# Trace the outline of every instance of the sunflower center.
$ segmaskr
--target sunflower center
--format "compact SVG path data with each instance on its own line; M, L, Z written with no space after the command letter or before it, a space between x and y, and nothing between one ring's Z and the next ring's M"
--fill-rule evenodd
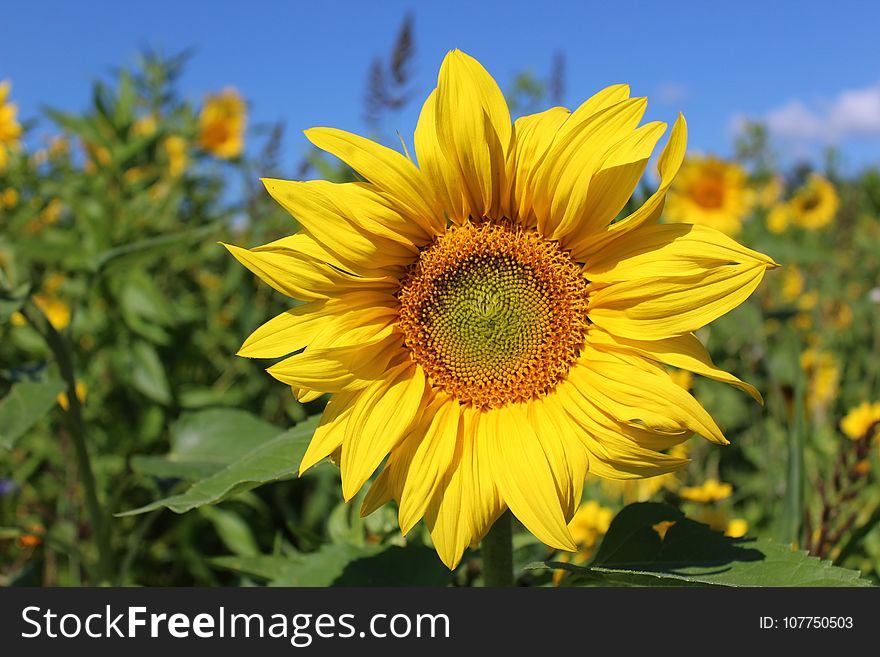
M565 375L581 349L588 323L586 284L579 267L556 244L508 222L483 222L455 226L421 252L419 260L402 283L399 295L401 305L399 325L414 359L423 367L433 383L463 403L469 402L482 407L497 407L548 393Z
M724 189L722 181L714 178L709 178L701 181L695 188L694 193L694 197L696 201L700 206L714 209L722 206L724 198Z

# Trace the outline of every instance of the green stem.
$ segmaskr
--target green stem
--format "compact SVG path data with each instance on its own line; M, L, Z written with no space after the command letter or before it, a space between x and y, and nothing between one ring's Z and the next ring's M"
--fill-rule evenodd
M45 328L43 335L57 361L61 375L67 385L68 410L67 414L70 420L72 442L74 447L78 470L84 489L86 506L95 538L98 554L98 583L102 585L110 584L112 575L112 554L106 518L98 499L96 483L86 442L81 403L76 392L76 383L71 351L66 341L46 318L42 323ZM26 306L21 309L30 324L36 328L41 325L36 322L32 312Z
M498 518L482 541L481 545L482 551L484 587L509 587L514 585L511 512L507 511Z

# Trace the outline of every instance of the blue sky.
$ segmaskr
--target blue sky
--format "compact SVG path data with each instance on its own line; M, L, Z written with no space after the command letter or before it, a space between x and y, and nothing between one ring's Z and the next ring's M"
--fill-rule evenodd
M859 2L649 2L415 2L193 2L157 0L142 3L98 2L9 3L4 9L0 35L0 79L11 78L22 118L34 118L43 104L78 110L88 105L90 81L120 65L133 63L140 48L148 46L171 54L191 46L196 49L180 88L196 102L210 91L234 85L251 101L252 122L284 120L288 127L287 154L293 162L307 145L299 130L316 125L330 125L364 133L363 100L367 71L374 56L387 53L405 12L412 11L415 20L417 101L394 117L395 128L411 139L419 105L434 83L444 52L456 46L477 57L506 89L519 71L547 74L555 51L566 57L566 105L575 106L604 85L628 81L636 94L649 96L648 119L672 120L680 109L688 118L692 149L727 154L731 152L733 125L741 115L769 120L777 144L789 160L802 155L815 157L826 143L838 144L849 168L880 161L880 2Z

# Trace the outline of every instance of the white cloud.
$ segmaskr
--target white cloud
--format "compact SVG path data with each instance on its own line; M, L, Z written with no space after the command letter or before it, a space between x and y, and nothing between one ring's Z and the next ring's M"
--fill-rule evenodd
M689 90L685 85L673 83L665 83L657 86L656 90L652 97L662 103L669 104L679 103L689 95Z
M817 140L832 143L836 143L851 137L880 136L880 83L866 88L843 91L832 99L808 104L800 100L792 100L756 118L764 123L772 135L780 138L794 140ZM740 125L744 117L738 116L733 118L733 126Z

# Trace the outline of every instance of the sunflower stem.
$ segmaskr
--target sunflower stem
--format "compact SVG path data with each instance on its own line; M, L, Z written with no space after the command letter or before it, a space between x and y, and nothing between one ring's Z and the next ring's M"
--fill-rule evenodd
M482 541L481 546L482 550L484 587L509 587L514 585L511 512L507 511L498 518Z

